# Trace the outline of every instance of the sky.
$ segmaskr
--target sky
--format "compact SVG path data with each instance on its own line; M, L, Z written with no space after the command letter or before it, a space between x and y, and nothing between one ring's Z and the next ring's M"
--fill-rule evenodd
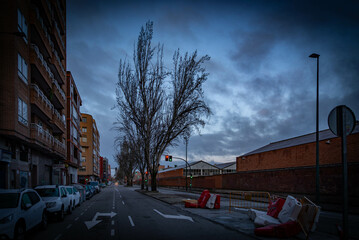
M261 1L257 0L245 1L202 1L198 0L184 1L114 1L68 0L67 5L67 70L72 72L82 99L81 112L90 114L95 118L100 134L100 155L109 159L112 167L118 166L113 159L117 150L113 140L118 134L112 128L118 114L115 91L120 60L132 60L134 46L141 28L149 20L154 22L153 45L160 43L164 45L164 61L167 68L172 69L172 57L177 48L182 53L198 51L198 56L209 55L212 59L204 65L209 76L203 87L205 99L213 113L206 121L206 125L198 132L194 132L188 142L187 157L190 162L202 160L212 163L236 161L236 157L273 142L315 132L316 114L316 88L317 60L307 57L313 53L319 54L319 130L328 129L327 119L331 110L338 105L347 105L359 119L359 1ZM179 140L177 146L168 148L164 154L185 158L186 149L183 140ZM175 161L171 163L165 162L163 157L161 164L173 166L184 163Z

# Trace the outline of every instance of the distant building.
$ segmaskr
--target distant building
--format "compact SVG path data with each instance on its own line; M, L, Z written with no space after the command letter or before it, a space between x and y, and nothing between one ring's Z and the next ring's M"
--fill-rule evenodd
M80 141L81 135L80 123L81 119L80 107L82 104L81 98L76 86L76 84L70 71L67 71L67 88L66 92L67 100L66 102L67 108L66 114L67 118L66 124L67 128L67 145L66 174L66 183L69 184L78 182L78 176L77 172L79 167L81 164L81 145Z
M236 163L235 161L233 162L224 163L218 164L213 165L217 167L220 169L220 174L222 174L235 173L236 171Z
M188 172L187 176L189 177L191 173L193 177L194 176L207 176L220 174L221 170L217 167L201 160L196 162L191 163L187 164L190 166L187 166ZM185 176L186 174L186 164L184 164L177 167L164 169L159 171L158 173L158 177L161 178L174 177Z
M65 117L66 97L64 92L66 88L66 0L56 1L3 1L0 9L1 21L0 30L1 34L0 41L0 151L0 188L21 188L32 187L42 184L50 184L65 183L66 135L65 137L66 122Z
M82 166L79 168L78 172L79 182L85 183L84 182L96 180L100 180L100 157L99 153L100 149L100 138L96 123L96 122L91 115L82 113L82 120L80 123L82 133L81 137L82 157L81 162Z

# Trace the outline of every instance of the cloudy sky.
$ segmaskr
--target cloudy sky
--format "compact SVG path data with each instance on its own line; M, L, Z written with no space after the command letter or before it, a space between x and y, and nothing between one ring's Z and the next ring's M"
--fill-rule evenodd
M167 68L172 69L172 55L177 48L183 53L197 50L200 56L207 54L212 58L205 66L210 75L204 86L205 98L213 113L200 133L193 134L188 145L188 157L190 161L204 160L210 162L222 162L235 161L235 157L260 147L269 143L310 133L315 131L316 78L317 65L316 60L308 57L312 53L320 53L320 109L319 118L320 130L328 129L327 117L333 107L344 104L352 109L358 118L359 114L359 9L357 1L264 1L196 1L192 0L186 1L109 1L67 0L67 69L72 72L83 101L81 111L94 116L100 133L101 155L110 159L111 165L116 165L113 159L115 153L114 140L116 133L111 129L118 113L112 108L115 104L115 92L119 63L121 59L132 59L134 45L141 27L150 19L154 22L154 42L164 44L164 58ZM174 156L185 157L185 146L181 142L178 146L165 152Z

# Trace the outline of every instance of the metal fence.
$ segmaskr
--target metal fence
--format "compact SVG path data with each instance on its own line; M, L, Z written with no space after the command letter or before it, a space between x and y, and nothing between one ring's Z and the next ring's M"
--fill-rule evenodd
M241 191L237 191L239 192L231 192L229 196L229 211L231 211L231 208L242 208L262 210L266 211L269 203L270 201L270 194L267 192L242 191Z

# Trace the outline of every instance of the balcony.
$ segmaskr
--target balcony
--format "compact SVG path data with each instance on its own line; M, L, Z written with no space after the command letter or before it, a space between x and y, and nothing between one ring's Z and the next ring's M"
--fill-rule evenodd
M65 158L66 152L66 148L64 143L59 141L58 139L54 138L54 143L53 141L52 149L56 155L61 156L64 160Z
M37 124L33 123L31 123L30 126L30 131L31 131L30 135L32 140L34 141L43 148L47 149L51 149L53 145L54 141L54 137L51 134L51 133L43 129L43 127Z
M62 38L62 36L60 32L60 30L58 26L56 21L54 19L53 24L53 34L55 37L58 43L60 51L61 51L62 56L65 56L65 44Z
M31 90L30 94L31 104L33 104L37 106L47 117L49 119L51 119L54 112L54 107L52 103L50 101L45 95L39 88L36 84L31 84Z
M63 82L65 82L66 74L65 68L64 67L56 50L54 49L53 48L53 53L55 57L55 59L53 59L53 63L56 67L58 72L61 77Z
M61 114L55 109L54 108L52 119L52 123L56 126L58 130L56 132L60 133L64 133L66 128L66 123L63 117L63 114L61 117Z
M36 66L42 77L46 82L48 86L48 87L52 86L51 75L53 79L53 75L47 63L44 59L43 55L40 53L39 49L36 44L31 44L31 48L32 50L30 53L30 63Z
M52 78L53 88L53 89L57 90L55 91L54 91L56 96L62 104L64 108L65 105L66 99L66 98L65 94L63 90L58 83L56 79Z
M32 22L29 22L35 26L43 43L49 55L51 56L52 50L54 46L43 20L40 14L39 8L35 7L34 11L31 11L30 20Z
M61 7L60 2L59 0L56 0L56 4L54 5L57 7L55 7L58 13L59 19L61 21L59 21L62 28L63 29L65 29L65 15Z

